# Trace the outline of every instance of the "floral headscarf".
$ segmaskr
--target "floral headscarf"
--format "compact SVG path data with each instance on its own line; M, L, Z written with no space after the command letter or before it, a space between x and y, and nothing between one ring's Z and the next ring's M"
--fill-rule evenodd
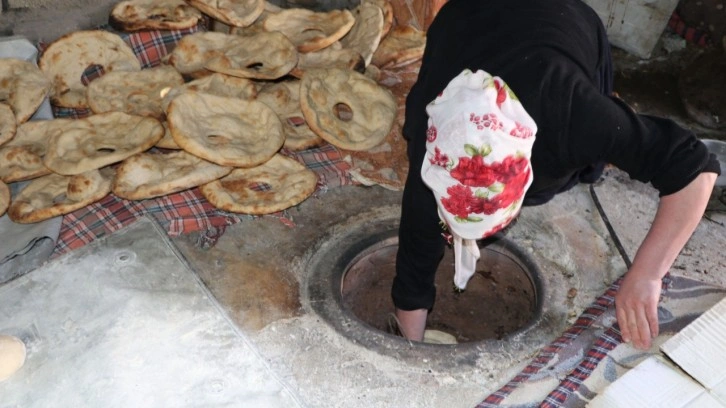
M453 79L426 109L429 116L427 135L427 152L421 171L424 182L432 189L438 204L439 214L453 236L456 272L454 282L459 289L463 289L474 272L480 252L475 240L488 237L507 226L519 213L524 195L533 180L530 158L537 128L535 123L503 80L480 70L474 73L467 69Z

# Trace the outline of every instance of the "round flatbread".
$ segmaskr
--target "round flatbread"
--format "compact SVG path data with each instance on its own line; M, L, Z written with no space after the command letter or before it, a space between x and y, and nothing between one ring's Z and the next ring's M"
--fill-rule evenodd
M57 174L50 174L36 179L32 181L14 197L8 211L9 218L16 223L33 223L69 213L103 199L110 192L113 170L109 168L99 170L92 170L75 176L65 176Z
M49 93L51 86L51 81L36 65L30 62L22 60L10 58L0 58L0 102L7 104L11 107L15 117L14 119L17 124L22 123L28 120L33 115Z
M198 9L189 5L182 0L128 0L119 2L113 8L109 20L110 25L120 31L130 32L144 30L182 30L196 26L202 15Z
M236 98L247 100L255 99L257 92L257 86L251 80L218 73L213 74L191 81L180 86L169 89L167 92L162 91L163 97L163 106L165 111L173 98L187 91L191 91L225 97Z
M160 66L133 72L111 72L90 83L87 89L88 104L94 113L101 113L118 111L127 113L131 115L146 116L163 119L165 115L162 105L162 90L184 84L184 80L179 72L171 66Z
M100 66L107 73L114 71L139 71L141 66L132 50L118 35L102 30L89 30L70 33L51 43L42 54L39 61L39 67L54 82L50 92L50 101L57 106L82 109L88 107L86 96L86 86L81 80L84 73L89 67Z
M169 129L168 122L164 121L163 120L162 124L164 128L164 134L162 138L156 143L155 147L165 149L176 150L180 150L181 148L174 140Z
M315 190L317 182L316 174L295 160L277 153L272 159L257 167L246 169L235 169L229 175L208 184L203 185L200 189L205 198L214 206L225 211L248 214L260 215L278 212L298 204L310 196Z
M10 106L4 103L0 103L0 146L7 142L11 140L15 135L17 127L15 116Z
M241 167L251 167L256 166L270 159L283 146L284 136L281 123L275 112L262 102L228 98L194 92L185 92L172 100L168 107L167 118L173 138L182 149L197 156L222 166Z
M298 65L289 73L297 78L302 78L306 70L318 68L335 68L350 69L359 72L363 72L366 67L366 62L358 51L351 49L344 49L339 41L332 45L323 49L313 52L299 54Z
M229 34L217 32L198 32L185 36L180 40L169 55L167 62L179 71L181 74L197 78L212 74L212 72L205 69L205 66L208 61L221 55L223 51L236 36Z
M277 79L287 74L296 66L298 59L298 53L295 47L281 32L261 32L250 36L232 36L227 47L218 55L209 60L204 66L208 70L238 77L260 79Z
M257 96L257 100L266 104L277 114L282 123L285 136L284 148L295 151L303 150L323 144L324 140L311 130L305 121L300 106L300 80L291 80L277 83L262 89Z
M131 200L139 200L151 198L173 193L202 185L218 179L230 173L234 168L220 166L202 159L183 151L163 154L142 153L131 157L123 161L116 169L117 173L112 186L112 192L119 197Z
M6 144L0 147L0 179L7 183L32 179L51 173L49 169L43 164L43 158L47 151L50 139L62 133L65 127L73 123L74 119L54 119L50 120L41 120L25 122L18 127L15 138Z
M349 32L356 20L349 10L334 10L327 12L317 12L305 9L294 8L281 11L275 14L269 14L263 24L266 31L280 31L296 46L298 51L304 53L322 49L339 40Z
M44 158L44 164L54 172L65 175L75 175L121 161L133 155L144 151L152 147L162 138L164 131L162 124L154 118L130 115L120 112L110 112L90 116L83 119L74 120L72 124L64 128L63 132L50 140L47 153Z
M366 76L350 70L334 69L317 69L306 72L301 83L301 108L307 123L314 132L331 144L347 150L367 150L381 143L391 129L397 110L396 102L391 93Z
M398 68L416 62L422 58L426 41L425 33L411 26L397 26L382 40L372 59L372 63L377 66L383 68Z
M10 191L8 186L4 182L0 181L0 216L3 216L8 208L10 203Z
M394 11L392 6L389 0L363 0L363 2L367 2L372 3L381 8L384 18L384 24L382 32L382 38L384 38L390 31L393 25L394 15Z
M383 35L384 23L384 18L382 9L378 6L372 3L364 1L352 11L356 21L349 33L344 36L340 41L344 48L353 50L360 54L363 58L366 66L370 64L373 54L378 47Z
M243 27L251 25L260 15L264 11L266 1L262 0L185 0L190 4L200 10L204 13L230 26Z

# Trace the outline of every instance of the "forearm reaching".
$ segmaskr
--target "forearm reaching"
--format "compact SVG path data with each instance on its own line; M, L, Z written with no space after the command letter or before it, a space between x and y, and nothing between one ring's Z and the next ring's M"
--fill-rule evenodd
M716 173L704 172L685 187L676 193L661 197L658 209L650 230L638 250L631 266L622 283L615 300L617 318L624 341L632 341L635 347L645 349L650 347L652 338L658 335L658 324L657 307L661 292L661 280L671 267L676 258L691 236L701 219L717 177Z

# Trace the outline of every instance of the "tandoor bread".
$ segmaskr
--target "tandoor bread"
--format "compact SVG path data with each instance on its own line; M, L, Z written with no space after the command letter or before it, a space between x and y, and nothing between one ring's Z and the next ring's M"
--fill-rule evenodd
M212 73L204 68L208 61L221 55L224 49L229 46L236 36L229 34L217 32L198 32L182 37L169 55L167 61L171 65L184 75L196 78L203 77Z
M367 150L381 143L391 129L397 110L396 102L391 93L366 76L353 71L340 69L318 69L307 71L301 81L301 108L307 123L313 131L328 142L338 147L349 150Z
M9 188L4 182L0 181L0 216L4 215L10 203L10 193Z
M396 117L391 131L381 143L372 149L361 151L343 151L346 161L351 164L349 171L352 179L365 185L378 185L393 190L402 190L408 174L409 165L407 157L407 144L401 133L405 116L405 100L411 87L417 79L419 70L414 65L410 66L401 70L383 72L382 83L396 83L389 88L396 99L398 108ZM388 78L389 74L396 78Z
M162 124L154 118L131 115L120 112L110 112L90 116L86 118L74 120L72 125L67 126L61 134L51 138L44 160L46 167L59 174L68 175L80 174L89 170L96 169L121 161L133 155L144 151L152 147L162 138L164 131Z
M294 151L304 150L310 148L320 145L324 143L323 139L310 129L305 120L300 107L300 80L290 80L276 83L262 89L257 96L257 100L264 103L276 112L282 123L285 135L284 147Z
M80 80L87 68L94 66L100 66L106 73L114 71L138 71L142 68L131 48L117 35L103 30L75 31L62 37L50 44L42 54L39 61L39 68L52 80L53 84L50 93L50 101L57 106L72 108L87 108L86 85Z
M167 111L167 118L173 138L181 148L192 154L222 166L241 167L251 167L256 166L270 159L283 146L284 138L281 122L273 110L260 101L249 101L194 92L185 92L172 100Z
M156 147L164 149L176 150L180 150L181 148L174 140L171 134L167 121L163 121L162 124L164 128L164 134L160 140L155 144L155 148Z
M364 59L366 66L370 64L373 54L378 47L383 34L384 24L384 18L382 9L378 6L370 2L364 1L352 11L356 21L349 33L344 36L340 41L344 48L357 51Z
M275 14L269 14L263 24L266 31L279 31L289 38L301 53L311 52L322 49L337 41L349 32L356 20L349 10L334 10L327 12L317 12L305 9L293 8L295 9L287 9Z
M51 86L51 81L36 65L30 62L22 60L10 58L0 58L0 102L9 105L15 116L16 123L22 123L28 120L35 112L49 93Z
M183 151L164 154L140 153L125 160L116 168L116 176L112 185L112 192L119 197L131 200L138 200L156 197L181 191L214 181L230 173L234 168L220 166L202 159Z
M426 40L425 33L411 26L395 26L381 42L373 56L372 63L382 68L398 68L412 63L421 59L423 55Z
M220 96L244 99L248 100L254 98L257 92L255 84L249 79L226 75L218 73L214 73L208 76L191 81L185 84L183 88L187 90L210 94Z
M203 185L200 189L205 198L214 206L225 211L232 212L258 215L278 212L298 204L310 196L315 190L317 182L317 175L295 160L277 153L272 159L257 167L246 169L235 169L228 175L216 181Z
M161 65L156 67L134 72L110 72L90 83L87 89L88 104L94 113L101 113L118 111L133 115L146 116L163 119L165 115L162 106L162 90L184 84L184 80L179 72L174 67Z
M197 79L193 80L182 85L170 89L166 92L162 91L163 97L163 105L165 112L172 99L186 91L194 91L218 96L250 100L255 98L257 94L257 87L252 80L218 73L211 73L213 74Z
M51 173L49 169L42 163L48 148L49 140L63 132L64 127L73 123L72 119L60 119L30 121L22 124L18 127L15 138L6 144L0 147L0 179L7 183L32 179Z
M14 113L9 105L0 102L0 146L9 141L14 137L16 132L17 126Z
M389 32L392 27L394 18L394 13L393 8L389 0L363 0L362 2L372 3L378 6L382 10L384 18L384 24L383 28L382 37L383 39Z
M204 13L230 26L243 27L249 26L258 18L265 8L266 0L185 0L190 4L200 10Z
M198 9L189 5L182 0L129 0L119 2L113 7L109 20L110 25L118 30L128 32L144 30L181 30L196 26L202 15Z
M239 36L231 35L229 43L219 54L213 57L205 64L205 68L211 71L244 78L265 79L277 79L289 73L296 65L298 61L298 53L295 47L281 32L261 32L250 36Z
M330 46L320 50L308 53L303 53L299 54L297 66L289 73L297 78L302 78L306 70L318 68L336 68L351 69L362 73L366 68L366 62L360 53L356 50L343 48L339 41Z
M110 192L111 183L114 171L108 167L100 170L92 170L78 175L66 176L53 173L36 179L32 181L14 197L8 211L9 218L16 223L36 223L57 216L66 214L101 200Z

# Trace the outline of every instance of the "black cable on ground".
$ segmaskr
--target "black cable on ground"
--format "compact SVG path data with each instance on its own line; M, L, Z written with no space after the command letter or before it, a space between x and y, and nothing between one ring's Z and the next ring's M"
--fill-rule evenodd
M615 245L626 265L629 270L632 265L632 263L609 220L599 200L595 191L594 184L590 184L590 192L594 203Z

